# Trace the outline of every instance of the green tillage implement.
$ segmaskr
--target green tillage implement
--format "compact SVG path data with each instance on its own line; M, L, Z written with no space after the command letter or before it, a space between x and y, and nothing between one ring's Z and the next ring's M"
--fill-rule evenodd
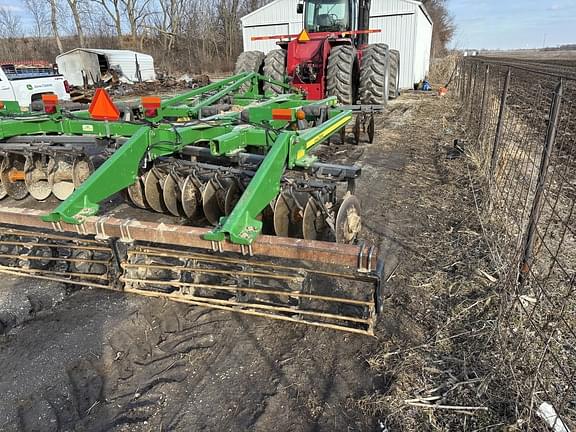
M287 90L285 95L263 94L260 90L267 78L252 72L237 75L162 101L151 107L124 109L119 119L95 120L88 111L70 112L59 106L41 113L20 112L16 105L6 102L0 104L0 148L18 150L3 157L2 180L10 191L24 178L28 181L31 170L31 150L21 150L16 143L27 137L32 140L40 137L48 142L56 138L87 139L117 143L108 158L80 183L74 177L75 190L51 212L42 216L36 227L42 229L50 225L63 232L73 232L73 225L79 234L101 234L94 217L99 213L101 204L119 192L138 185L143 167L167 160L171 171L187 164L185 155L191 151L208 151L207 160L237 160L244 156L259 160L243 178L249 178L242 186L239 198L213 229L202 231L201 236L214 251L249 250L251 256L260 246L269 257L293 259L322 256L326 264L357 263L351 274L360 273L362 281L372 285L371 300L356 302L347 298L336 300L330 296L306 294L292 288L289 296L310 301L343 301L346 308L365 306L362 318L347 317L345 325L332 325L330 320L338 320L338 313L314 312L322 319L318 322L309 319L310 312L296 306L270 306L252 302L249 307L234 308L242 312L311 324L369 334L373 333L375 314L381 307L379 299L382 264L375 265L374 248L363 243L328 246L318 240L284 244L284 252L272 245L266 250L267 236L262 236L264 211L275 203L277 212L289 213L291 199L297 203L300 192L282 194L283 186L298 183L286 173L295 170L326 171L329 176L346 168L318 163L310 150L344 128L353 117L353 111L338 108L336 98L310 102L285 83L273 82ZM315 238L319 226L328 224L338 241L348 243L356 242L360 225L359 204L348 191L336 218L333 205L326 202L326 209L309 201L304 212L305 223L304 238ZM191 296L181 283L165 277L154 280L156 284L171 283L178 292L163 293L175 300L227 310L229 300ZM11 239L23 239L33 234L24 234L9 208L0 211L0 223L18 227L4 232ZM134 284L146 282L147 277L126 277L129 272L118 278L133 287L125 291L157 296L164 291L135 289ZM136 252L129 250L125 255L136 260L145 258L146 264L137 264L161 273L163 265L151 264L150 256L156 256L148 250ZM143 234L141 240L154 244L166 244L165 225L154 225L155 234ZM121 235L131 226L130 241L137 240L138 227L124 220L118 224ZM243 292L255 292L261 295L287 296L286 292L246 288ZM161 254L164 260L176 259L186 263L188 273L191 265L180 249L177 255ZM53 183L56 163L49 162L46 177ZM205 289L231 290L223 285L196 284ZM315 277L337 276L336 272L320 271ZM318 218L328 210L333 214L319 225ZM108 221L99 225L113 231L117 226ZM39 258L27 258L31 263L49 259L43 255ZM253 277L262 278L264 273L249 273L253 284ZM200 247L201 241L191 240L190 247ZM24 166L9 163L22 157ZM29 270L29 274L41 277L42 272ZM0 271L15 273L0 264ZM12 245L14 241L3 240L0 244ZM62 241L47 235L46 241ZM196 164L194 170L206 168L201 164ZM49 147L42 147L44 152L54 151ZM343 278L350 281L355 278L348 275ZM239 92L249 84L249 91ZM37 156L34 163L43 165ZM184 240L191 231L182 234ZM126 264L120 266L126 272Z
M345 126L352 118L352 111L340 111L334 107L336 103L336 98L313 102L304 101L301 95L295 94L271 98L255 107L248 108L248 119L258 119L266 128L254 126L238 127L239 112L211 118L199 124L176 126L162 121L169 118L196 118L203 108L236 91L243 83L259 78L265 79L254 73L244 73L164 101L154 117L147 119L148 125L120 122L98 121L81 118L68 118L60 111L41 120L31 115L29 119L5 120L0 123L0 140L12 137L40 133L53 133L79 135L95 135L99 137L130 137L127 141L74 192L69 198L43 219L50 222L80 223L83 218L97 214L100 202L133 184L137 178L142 159L152 160L178 152L187 146L207 141L214 156L224 156L249 148L261 148L267 155L231 214L221 220L220 225L205 237L209 240L223 241L227 234L233 243L248 245L252 243L261 231L262 222L255 219L279 192L281 178L286 168L310 164L311 160L307 155L314 146ZM318 126L303 131L281 129L295 120L296 111L303 106L327 105L335 108L328 110L328 120ZM289 110L293 117L287 120L275 120L272 114L275 108ZM192 106L178 104L215 90L217 92ZM251 93L247 93L234 102L240 105L255 101Z

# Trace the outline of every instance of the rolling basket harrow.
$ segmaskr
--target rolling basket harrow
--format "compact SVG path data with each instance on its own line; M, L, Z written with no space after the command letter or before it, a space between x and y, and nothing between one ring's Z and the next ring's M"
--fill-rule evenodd
M321 162L312 154L315 147L337 133L345 136L345 127L354 117L354 110L338 106L335 97L310 102L289 86L249 71L168 99L146 97L137 106L115 106L104 91L99 89L89 111L66 112L51 95L45 96L43 113L23 113L15 103L0 102L0 269L2 273L115 290L259 316L372 335L381 304L383 264L375 247L359 239L362 212L354 191L360 168ZM373 134L373 117L364 109L353 126L356 140L366 121L369 134ZM272 94L261 91L264 82L285 88L285 94Z

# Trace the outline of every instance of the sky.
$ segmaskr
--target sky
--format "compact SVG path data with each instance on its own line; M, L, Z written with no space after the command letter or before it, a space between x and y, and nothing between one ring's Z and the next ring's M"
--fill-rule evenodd
M447 0L448 8L454 18L457 29L456 34L452 42L453 47L459 49L471 48L478 49L540 48L544 46L554 46L571 43L576 43L576 0ZM23 0L0 0L0 7L6 7L21 16L25 25L32 25L23 5Z
M483 49L538 48L545 46L554 46L571 43L576 43L576 0L447 0L448 9L452 14L458 30L452 42L453 47L461 49L468 48Z

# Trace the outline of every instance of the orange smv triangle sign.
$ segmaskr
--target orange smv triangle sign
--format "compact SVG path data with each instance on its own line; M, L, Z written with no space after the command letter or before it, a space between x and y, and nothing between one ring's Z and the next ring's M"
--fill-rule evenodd
M90 114L92 119L99 120L108 120L115 121L120 118L120 113L118 109L114 104L105 89L101 88L97 88L88 111Z
M298 36L297 40L300 42L305 42L310 41L310 38L308 33L305 28L304 28Z

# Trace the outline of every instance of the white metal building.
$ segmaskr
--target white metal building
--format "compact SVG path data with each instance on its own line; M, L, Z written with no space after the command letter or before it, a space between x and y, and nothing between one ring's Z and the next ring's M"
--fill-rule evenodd
M370 14L370 29L381 29L380 33L373 33L369 35L369 43L386 43L393 49L400 51L401 55L400 78L400 85L401 89L412 88L414 83L418 82L427 76L429 69L432 34L432 20L421 2L413 0L372 0ZM267 40L251 41L252 36L265 36L297 34L302 30L302 15L296 13L297 0L275 0L242 18L244 51L258 50L266 52L276 48L276 40Z
M84 48L78 48L56 56L56 61L59 71L71 85L79 86L83 86L83 76L87 77L89 85L99 81L108 70L113 69L119 72L121 81L126 82L137 82L141 78L142 81L156 80L153 58L149 55L129 50L119 50Z

